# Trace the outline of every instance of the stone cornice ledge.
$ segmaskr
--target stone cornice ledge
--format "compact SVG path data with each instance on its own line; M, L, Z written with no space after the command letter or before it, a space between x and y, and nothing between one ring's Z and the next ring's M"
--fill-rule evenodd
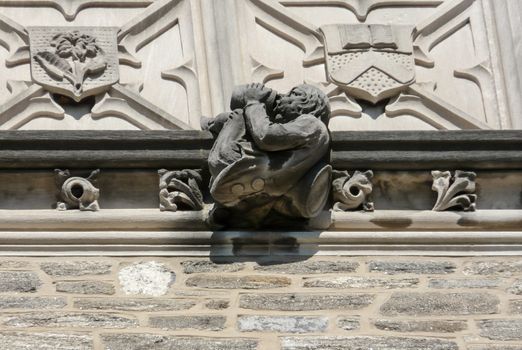
M47 210L21 211L0 210L0 255L112 255L125 256L144 255L175 256L239 256L246 257L273 255L291 255L306 256L314 254L333 255L341 254L356 255L450 255L454 256L475 255L502 255L519 254L522 250L522 210L484 210L472 213L417 211L379 211L372 213L332 213L331 227L316 230L279 232L273 231L210 231L205 226L205 215L200 212L167 213L152 209L142 210L104 210L95 213L75 212L58 212ZM325 223L324 217L318 221Z

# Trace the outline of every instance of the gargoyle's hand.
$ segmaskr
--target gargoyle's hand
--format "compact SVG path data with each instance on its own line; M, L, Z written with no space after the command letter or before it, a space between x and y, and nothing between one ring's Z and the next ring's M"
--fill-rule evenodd
M251 103L257 103L255 102L265 103L270 95L272 94L272 89L266 87L260 83L253 83L241 86L236 89L233 94L231 102L231 109L243 108L247 105Z

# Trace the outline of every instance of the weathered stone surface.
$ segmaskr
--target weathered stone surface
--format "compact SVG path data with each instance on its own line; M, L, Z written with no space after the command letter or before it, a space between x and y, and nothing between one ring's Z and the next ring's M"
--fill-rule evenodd
M501 261L489 260L487 261L476 261L470 262L465 264L464 269L464 274L475 275L495 275L510 276L514 274L518 274L522 273L522 260L514 261Z
M149 325L155 328L159 328L167 330L192 329L212 331L219 331L224 329L226 320L226 316L214 315L193 315L187 316L184 315L180 316L154 316L149 318Z
M383 288L387 289L402 288L408 288L415 287L419 282L419 278L407 278L397 279L389 278L391 279L382 278L360 277L343 276L339 277L325 277L305 279L304 287L338 288Z
M40 279L37 274L33 272L23 271L0 271L0 292L34 292L40 287L42 283Z
M452 333L462 331L467 329L467 322L462 320L391 320L374 320L374 326L378 329L387 331L404 332L416 332L439 333Z
M181 262L182 267L185 274L201 273L218 272L235 272L243 270L245 268L245 264L236 262L232 263L215 263L211 261L205 260L190 260Z
M294 333L324 332L328 326L328 317L312 316L268 316L246 315L238 316L237 325L238 329L243 332L271 332Z
M59 262L45 262L40 264L41 269L47 274L51 276L72 276L95 275L101 275L110 274L112 265L108 262L88 261L61 261Z
M59 292L78 294L100 294L111 295L115 293L115 289L113 284L108 282L98 281L64 281L60 282L56 282L56 291Z
M354 330L356 330L360 328L360 323L359 319L351 317L339 317L336 323L338 328L349 331Z
M257 289L280 288L288 286L291 284L291 280L287 277L265 276L257 276L253 275L249 276L233 276L211 275L199 275L188 278L186 282L187 286L202 288L229 289Z
M522 315L522 300L511 300L509 303L509 312L512 314L518 314Z
M488 344L486 345L472 345L468 346L467 350L522 350L522 345L518 346L519 345L498 345Z
M93 343L91 335L72 333L63 334L47 333L33 333L11 332L0 332L0 350L67 350L89 350L93 349Z
M323 336L319 337L281 337L281 350L314 350L318 349L325 350L385 350L419 350L423 349L430 350L458 350L458 346L455 342L448 340L429 338L387 337L373 336L354 336L346 337Z
M519 279L515 281L508 290L508 292L517 295L522 295L522 279Z
M230 304L229 300L223 299L214 299L206 302L205 305L206 308L216 310L220 310L228 308L230 305Z
M422 316L423 315L460 315L489 314L498 313L498 308L499 300L495 295L484 293L440 293L436 292L430 293L419 293L395 292L391 297L380 309L382 314L391 316L402 315Z
M197 337L170 336L147 334L102 334L101 337L106 350L140 350L144 349L165 350L181 349L186 350L257 350L257 340L245 338L219 338Z
M268 265L260 265L254 266L254 269L260 271L265 271L274 273L295 274L314 274L337 273L346 273L355 272L359 266L359 263L351 261L298 261L300 262L280 263Z
M29 262L24 261L10 260L0 260L0 269L15 269L26 268L30 265Z
M68 303L64 297L43 297L37 296L33 297L23 296L0 296L0 309L9 309L13 308L20 309L57 309L65 307Z
M246 294L240 295L240 307L245 309L266 310L295 311L324 310L359 310L371 304L374 300L374 296L369 294L343 294L339 295L321 294L300 294L288 293L282 294L268 293L266 294Z
M120 270L118 276L121 287L126 294L158 296L166 294L171 286L175 281L176 276L174 272L169 269L166 265L152 261L146 262L139 262L125 267Z
M479 332L481 336L492 340L511 341L522 340L522 319L493 319L491 320L487 320L477 321L477 326L480 330Z
M138 324L137 320L132 317L110 313L89 313L67 312L50 312L48 311L44 313L40 312L22 313L4 315L1 319L3 325L13 327L78 327L101 328L127 328L136 327Z
M169 299L147 298L79 298L74 301L74 307L81 309L117 310L122 311L167 311L186 310L191 308L197 303L193 300L187 299Z
M429 281L429 287L437 289L454 289L458 288L473 289L478 289L495 288L499 286L502 281L499 279L433 279Z
M455 272L456 266L454 263L447 261L372 261L368 263L369 272L381 272L387 274L401 274L405 273L414 274L447 274Z

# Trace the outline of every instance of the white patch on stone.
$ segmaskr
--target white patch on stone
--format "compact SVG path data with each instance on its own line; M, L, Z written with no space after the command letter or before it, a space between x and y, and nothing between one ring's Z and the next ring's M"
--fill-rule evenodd
M175 282L175 274L163 264L152 261L136 263L121 269L118 275L120 284L123 291L127 294L138 294L154 296L160 296L167 293L171 284Z

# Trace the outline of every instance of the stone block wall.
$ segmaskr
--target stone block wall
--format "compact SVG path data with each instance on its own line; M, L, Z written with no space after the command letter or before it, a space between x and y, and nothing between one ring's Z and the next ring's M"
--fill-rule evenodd
M107 349L114 350L144 349L309 350L316 349L429 350L522 350L522 258L518 257L316 257L300 261L239 260L223 262L217 259L144 257L134 258L96 257L42 258L0 258L0 350L37 349Z

